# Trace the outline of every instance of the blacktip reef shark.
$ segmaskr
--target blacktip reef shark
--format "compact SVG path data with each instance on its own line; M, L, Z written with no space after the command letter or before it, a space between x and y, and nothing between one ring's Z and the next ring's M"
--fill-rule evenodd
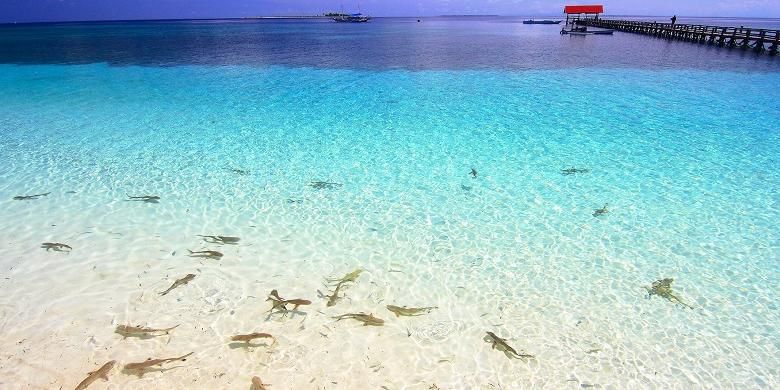
M438 307L425 307L415 308L401 307L393 305L387 305L386 308L390 311L394 313L396 317L405 316L417 316L430 313L430 312Z
M132 196L128 194L128 200L131 201L138 201L148 203L159 203L160 197L155 195Z
M273 289L265 301L272 301L272 307L269 311L272 315L275 310L282 312L286 315L286 312L290 311L286 305L289 304L293 305L292 311L295 312L299 306L306 305L310 305L312 301L304 299L285 299L280 297L277 290Z
M68 252L74 249L70 246L66 244L60 243L45 242L41 244L41 248L46 249L46 251L51 251L51 250L59 252L63 252L64 251Z
M189 255L187 256L191 257L202 258L207 258L216 260L220 260L223 256L221 252L209 250L197 251L193 251L188 249Z
M310 182L309 186L315 189L332 189L337 188L342 186L342 184L340 183L321 181L314 181Z
M218 244L227 244L234 245L241 241L239 237L232 236L210 235L197 235L203 238L207 242Z
M338 321L345 319L353 319L362 322L364 326L384 326L384 320L376 317L372 314L358 313L349 313L333 317Z
M608 204L604 204L604 205L602 208L598 209L595 210L593 214L594 217L598 217L606 214L610 212L608 210L607 208Z
M562 175L572 175L580 173L587 173L590 171L587 168L583 169L573 167L561 170Z
M178 327L178 324L172 327L158 329L139 326L123 325L118 325L114 331L126 338L129 337L153 337L163 335L168 335L170 331Z
M257 376L253 376L251 382L250 390L267 390L266 386L272 386L269 384L264 384L261 379Z
M678 297L674 294L671 288L671 285L674 280L673 278L665 278L656 281L652 283L651 287L644 287L648 292L648 299L655 295L665 298L671 302L676 303L688 308L693 309L693 307L684 302Z
M518 353L515 349L508 345L507 340L499 337L494 333L489 331L485 333L487 333L486 340L492 344L492 349L496 349L504 353L507 357L512 358L534 358L534 355Z
M52 192L48 192L46 193L31 195L21 195L15 196L14 195L13 200L33 200L37 199L41 197L48 196Z
M151 368L155 366L161 366L166 363L174 362L179 361L186 361L186 358L193 354L194 352L189 353L178 357L169 358L153 359L150 358L145 361L137 363L129 363L124 366L124 370L134 372L139 376L143 376L147 369Z
M230 340L236 342L242 342L248 344L254 339L263 338L270 338L272 341L272 345L276 343L275 337L268 333L255 332L248 334L241 334L232 336Z
M196 275L192 274L188 274L182 278L177 280L166 290L160 293L158 293L162 296L166 295L171 291L177 287L185 285L195 278Z
M83 390L99 379L108 380L108 374L117 362L115 360L111 360L96 370L88 373L86 378L75 387L75 390Z

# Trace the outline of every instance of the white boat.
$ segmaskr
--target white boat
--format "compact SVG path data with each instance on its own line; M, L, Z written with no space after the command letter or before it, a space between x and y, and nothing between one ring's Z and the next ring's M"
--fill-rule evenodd
M368 22L371 18L370 16L364 15L360 13L354 13L356 14L345 15L347 14L340 15L333 18L332 19L337 22L352 23L357 23Z

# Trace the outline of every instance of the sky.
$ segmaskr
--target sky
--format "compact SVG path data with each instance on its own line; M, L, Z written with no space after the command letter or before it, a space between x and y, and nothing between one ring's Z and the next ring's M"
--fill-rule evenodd
M339 11L342 3L345 11L356 12L359 4L362 11L373 16L426 16L476 14L507 15L560 15L564 4L593 4L593 0L566 2L535 0L213 0L0 0L0 23L21 22L96 20L157 19L210 18L260 16L313 15L329 11ZM618 15L642 15L665 16L674 14L684 16L780 17L780 0L603 0L607 14Z

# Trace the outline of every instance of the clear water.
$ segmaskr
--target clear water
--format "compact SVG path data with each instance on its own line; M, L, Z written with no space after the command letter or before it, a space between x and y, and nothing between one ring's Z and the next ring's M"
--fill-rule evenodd
M777 287L780 283L780 170L780 68L775 58L617 33L612 37L561 37L554 26L522 26L507 18L469 20L444 18L420 23L400 19L345 26L314 21L84 24L4 27L0 39L0 253L0 385L10 388L71 388L108 359L123 364L196 352L178 368L137 377L115 370L94 388L246 388L253 374L278 388L537 388L775 388L780 386ZM366 270L335 307L325 306L323 280L359 267ZM311 299L313 304L294 316L267 318L265 296L273 288L285 297ZM124 339L113 332L116 325L179 326L169 337ZM274 333L278 343L247 350L228 346L229 335L255 331ZM692 310L648 294L643 287L665 277L674 278L673 290ZM482 339L491 330L535 359L509 359ZM330 317L363 310L386 320L384 327L365 327ZM384 308L388 304L439 307L427 316L397 318ZM239 246L206 244L197 234L241 236ZM220 261L188 258L187 249L213 249L226 254ZM156 295L188 272L197 279L165 296ZM45 252L41 242L64 242L74 247L70 253ZM127 202L126 195L161 195L159 204ZM343 183L343 187L318 190L306 185L315 179ZM572 165L590 171L566 177L560 171ZM11 200L15 195L52 193L30 201ZM596 218L592 214L606 203L610 213Z

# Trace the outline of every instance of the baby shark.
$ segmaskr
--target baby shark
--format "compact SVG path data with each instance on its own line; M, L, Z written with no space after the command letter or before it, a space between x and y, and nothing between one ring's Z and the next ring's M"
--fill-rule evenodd
M289 304L293 305L292 312L296 311L299 306L306 305L310 305L311 301L304 299L285 299L280 297L276 289L273 289L266 300L267 301L272 301L272 307L270 311L272 312L275 310L280 311L285 313L291 310L287 309L287 305Z
M105 363L105 364L97 370L88 373L86 378L76 386L75 390L83 390L99 379L108 380L108 374L113 368L116 363L115 359Z
M348 282L355 282L356 280L364 270L360 268L359 268L355 270L346 274L346 275L341 278L326 278L326 281L330 283L334 283L336 284Z
M324 296L329 299L328 300L326 306L330 307L336 305L338 301L342 298L339 294L340 290L344 283L345 282L339 282L336 286L335 290L330 294L332 295L328 295Z
M221 252L209 250L197 251L193 251L188 249L189 255L189 257L207 258L216 260L220 260L223 256Z
M50 192L45 193L32 195L23 195L15 196L14 195L13 200L34 200L39 198L40 197L48 196L51 192Z
M124 371L133 371L137 372L139 376L143 376L144 372L148 369L155 366L161 366L166 363L169 363L179 361L186 361L186 358L193 354L194 352L189 353L178 357L170 358L152 359L150 358L143 362L135 363L130 363L124 366Z
M333 306L343 297L338 294L345 285L346 287L346 283L351 282L355 282L364 270L360 268L358 268L353 271L346 274L340 278L325 278L326 283L335 283L335 288L333 292L329 295L320 294L324 297L328 299L327 306Z
M239 335L235 335L231 337L230 341L243 342L249 344L253 340L259 338L269 338L273 340L272 345L275 344L276 340L271 334L265 333L260 333L256 332L254 333Z
M251 383L250 390L267 390L266 386L270 386L270 384L264 384L261 379L257 376L254 376L251 381Z
M230 236L208 235L197 235L203 238L207 242L219 244L227 244L234 245L241 241L239 237Z
M160 197L155 195L132 196L128 195L127 195L129 200L132 201L139 201L149 203L159 203Z
M430 312L438 307L429 307L413 308L401 307L393 305L387 305L386 308L390 311L394 313L396 317L405 316L417 316L430 313Z
M52 250L55 251L59 252L66 251L71 251L72 247L66 244L60 243L45 242L41 244L41 248L45 249L48 251Z
M345 319L353 319L358 321L363 322L363 326L383 326L385 321L372 315L373 314L357 313L349 313L333 317L338 321Z
M562 175L572 175L580 173L588 173L589 169L580 169L573 167L561 170Z
M512 358L534 358L534 355L518 353L515 349L508 345L507 340L499 337L492 332L488 331L487 333L486 340L492 343L492 349L496 349L504 353L507 357Z
M337 188L343 186L341 185L343 184L339 183L320 181L313 181L308 185L311 187L315 189L332 189Z
M125 337L153 337L163 335L168 335L170 331L178 327L178 324L174 326L169 328L156 329L138 326L122 325L118 325L115 330L115 332Z
M162 296L166 295L171 291L177 287L185 285L195 278L196 275L192 274L188 274L182 278L177 280L166 290L160 293L158 293Z
M689 305L684 302L672 292L671 285L674 280L673 278L665 278L656 281L652 283L651 287L644 287L648 292L648 298L652 297L653 295L657 295L666 299L673 303L677 303L685 307L693 309L693 307Z

